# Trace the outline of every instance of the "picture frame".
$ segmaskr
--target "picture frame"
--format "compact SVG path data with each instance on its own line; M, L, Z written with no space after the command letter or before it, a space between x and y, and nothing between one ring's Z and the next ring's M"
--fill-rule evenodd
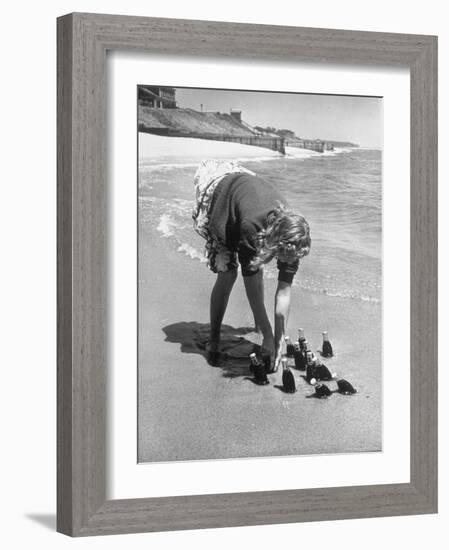
M58 200L58 278L57 531L72 536L79 536L240 526L431 513L437 512L437 37L431 36L137 17L75 13L58 18ZM305 61L370 65L407 66L410 70L411 133L410 138L411 245L410 296L411 311L410 479L408 483L112 500L107 500L106 395L108 356L107 326L108 318L108 197L106 159L106 52L111 50L226 58L239 57L276 61Z

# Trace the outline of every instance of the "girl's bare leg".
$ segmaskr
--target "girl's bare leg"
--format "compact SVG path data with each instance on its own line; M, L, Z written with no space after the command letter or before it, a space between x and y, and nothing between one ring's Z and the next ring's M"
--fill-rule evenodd
M218 352L220 341L220 332L224 316L227 306L230 294L237 277L237 269L234 269L218 274L211 294L210 305L210 334L209 351L214 352Z
M262 347L265 352L267 352L274 357L274 340L272 328L267 315L264 302L263 270L261 268L258 273L251 276L243 277L247 296L255 321L257 327L259 327L263 337Z

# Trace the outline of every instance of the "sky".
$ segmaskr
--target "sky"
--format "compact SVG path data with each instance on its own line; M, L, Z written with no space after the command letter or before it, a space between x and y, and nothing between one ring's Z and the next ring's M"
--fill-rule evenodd
M179 107L201 110L201 103L205 111L229 112L231 108L241 110L243 120L253 126L272 126L278 129L283 128L292 130L300 137L313 139L318 138L330 140L349 141L364 147L382 148L383 140L383 121L382 98L311 94L243 91L184 88L176 88L176 97Z

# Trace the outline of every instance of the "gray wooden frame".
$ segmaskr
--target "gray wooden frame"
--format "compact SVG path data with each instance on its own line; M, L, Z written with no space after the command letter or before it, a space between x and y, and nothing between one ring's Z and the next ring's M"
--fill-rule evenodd
M437 512L437 37L430 36L364 32L75 13L58 18L58 439L57 530L75 536L252 525L428 513ZM106 500L106 450L107 306L107 250L106 105L105 55L108 50L134 50L140 52L279 60L392 65L410 67L411 77L411 478L410 483L333 488L118 500Z

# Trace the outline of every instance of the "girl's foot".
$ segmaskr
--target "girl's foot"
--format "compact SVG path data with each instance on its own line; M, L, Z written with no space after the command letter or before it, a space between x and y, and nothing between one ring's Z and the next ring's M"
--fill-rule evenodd
M207 341L205 348L207 355L207 362L212 366L217 366L218 363L220 358L219 343L220 342L209 341L208 343Z
M215 352L219 351L219 349L220 343L216 341L210 340L208 340L205 345L205 347L206 351Z

